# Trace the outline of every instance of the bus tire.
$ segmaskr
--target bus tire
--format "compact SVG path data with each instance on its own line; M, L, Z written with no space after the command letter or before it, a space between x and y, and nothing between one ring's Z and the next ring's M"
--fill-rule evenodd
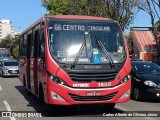
M44 94L43 89L41 83L39 86L39 93L38 91L39 99L42 100L40 101L44 103Z
M50 111L48 112L53 111L53 105L52 105L45 103L44 98L44 93L43 88L40 82L39 87L39 89L38 96L40 100L43 105L45 111Z
M23 76L23 86L26 87L26 83L25 76Z

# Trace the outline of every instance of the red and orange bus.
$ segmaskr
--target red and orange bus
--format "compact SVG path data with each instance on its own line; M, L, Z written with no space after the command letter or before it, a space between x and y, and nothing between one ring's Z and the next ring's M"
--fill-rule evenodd
M0 48L0 59L10 59L11 57L10 50L6 48Z
M61 105L91 104L105 104L109 105L113 108L116 103L125 102L130 100L131 82L130 74L131 70L130 61L126 41L120 28L118 24L113 20L105 18L99 17L88 16L68 15L55 15L53 16L46 16L40 19L23 32L22 33L20 39L20 58L19 77L23 85L31 92L48 104Z

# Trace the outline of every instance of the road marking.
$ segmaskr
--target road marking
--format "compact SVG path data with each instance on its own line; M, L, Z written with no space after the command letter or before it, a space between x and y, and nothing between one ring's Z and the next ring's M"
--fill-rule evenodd
M8 103L6 103L8 102L4 100L3 102L5 105L7 109L7 111L11 112L12 111ZM12 120L16 120L14 116L11 116L10 119Z
M134 110L130 110L124 107L123 107L116 105L115 107L124 111L130 111L130 112ZM149 120L157 120L151 117L143 117Z
M0 86L0 90L2 90L1 84Z

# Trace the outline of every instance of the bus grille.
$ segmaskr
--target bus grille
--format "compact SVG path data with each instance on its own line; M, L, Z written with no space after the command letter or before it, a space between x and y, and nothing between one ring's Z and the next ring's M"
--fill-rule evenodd
M99 73L85 72L81 73L83 72L70 72L68 73L71 78L74 82L90 82L94 81L97 82L106 82L113 81L115 78L117 74L117 72L99 72Z
M78 101L96 101L109 100L113 98L117 93L117 92L104 96L81 96L70 94L69 95L73 100Z

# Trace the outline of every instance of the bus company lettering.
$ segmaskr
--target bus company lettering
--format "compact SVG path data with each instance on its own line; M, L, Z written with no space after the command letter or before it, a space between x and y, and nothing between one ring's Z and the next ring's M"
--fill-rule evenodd
M82 83L78 84L76 83L71 86L76 87L89 87L89 84L85 83Z
M93 26L95 25L91 26L87 26L87 29L85 25L67 25L55 24L54 26L54 30L57 31L63 31L61 30L66 31L83 31L87 30L92 31L110 31L110 27L106 26Z
M90 91L92 92L87 92L86 96L100 96L101 94L101 92L95 91Z

